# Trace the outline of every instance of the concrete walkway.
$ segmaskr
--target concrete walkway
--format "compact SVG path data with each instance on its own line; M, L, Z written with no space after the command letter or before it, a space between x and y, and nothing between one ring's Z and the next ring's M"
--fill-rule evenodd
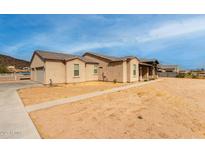
M99 96L105 94L107 94L119 91L124 90L135 87L139 87L144 85L149 84L156 82L162 81L162 79L159 79L155 80L147 82L140 82L123 86L102 91L98 91L90 93L77 96L67 98L51 101L46 102L33 105L27 106L25 108L27 112L37 111L37 110L49 108L54 106L59 105L65 104L78 101L85 99L91 98L92 97Z
M36 138L40 138L40 137L28 114L25 110L25 109L16 91L19 88L28 87L37 85L37 84L27 81L20 82L16 83L1 83L0 86L0 137L1 139L5 139L9 138L10 139L21 139L30 138L34 139Z

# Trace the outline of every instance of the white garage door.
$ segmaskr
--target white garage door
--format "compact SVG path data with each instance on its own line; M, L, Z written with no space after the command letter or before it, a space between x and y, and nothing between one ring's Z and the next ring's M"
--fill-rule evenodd
M40 82L41 83L45 82L44 81L44 69L42 66L41 68L37 68L36 71L36 81Z

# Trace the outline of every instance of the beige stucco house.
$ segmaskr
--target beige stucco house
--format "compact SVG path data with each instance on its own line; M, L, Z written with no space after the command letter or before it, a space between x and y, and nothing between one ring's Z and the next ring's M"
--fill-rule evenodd
M136 57L132 56L124 57L114 57L98 54L91 52L87 52L81 56L59 53L44 51L38 51L40 50L34 52L31 61L31 79L39 82L45 84L49 84L50 82L55 83L69 83L89 81L94 81L99 80L103 81L128 82L133 82L145 80L149 80L151 78L156 77L156 73L157 65L156 61L141 61Z
M59 53L44 51L35 51L32 57L31 62L31 79L35 81L37 81L44 84L49 84L52 80L52 83L67 83L82 82L87 81L98 80L98 63L79 56L72 55L68 54Z
M139 80L139 64L140 62L138 58L130 56L131 57L120 57L122 58L107 56L98 54L90 52L86 52L83 56L85 58L94 61L98 62L99 66L99 68L98 79L104 81L108 81L127 82L134 82Z

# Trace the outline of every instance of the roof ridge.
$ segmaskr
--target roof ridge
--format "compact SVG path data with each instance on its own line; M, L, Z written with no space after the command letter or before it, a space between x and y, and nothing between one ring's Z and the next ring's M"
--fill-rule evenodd
M127 56L121 57L111 56L107 55L109 56L99 53L101 54L93 52L92 51L88 51L84 53L83 56L86 54L90 54L101 57L107 59L111 61L116 61L127 60L129 58L134 58L139 59L135 56Z
M60 54L72 56L76 56L77 57L79 55L76 55L65 53L62 51L57 51L43 50L35 50L35 52L40 52L47 53L56 54Z

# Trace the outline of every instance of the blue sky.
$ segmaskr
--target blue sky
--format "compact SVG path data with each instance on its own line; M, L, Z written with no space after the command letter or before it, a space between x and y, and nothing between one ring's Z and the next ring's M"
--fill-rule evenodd
M142 58L157 58L161 63L172 64L178 64L183 68L200 68L205 67L205 15L0 15L0 53L27 60L31 60L30 59L34 50L38 49L56 51L74 54L79 54L88 51L92 51L115 56L120 56L133 55Z

